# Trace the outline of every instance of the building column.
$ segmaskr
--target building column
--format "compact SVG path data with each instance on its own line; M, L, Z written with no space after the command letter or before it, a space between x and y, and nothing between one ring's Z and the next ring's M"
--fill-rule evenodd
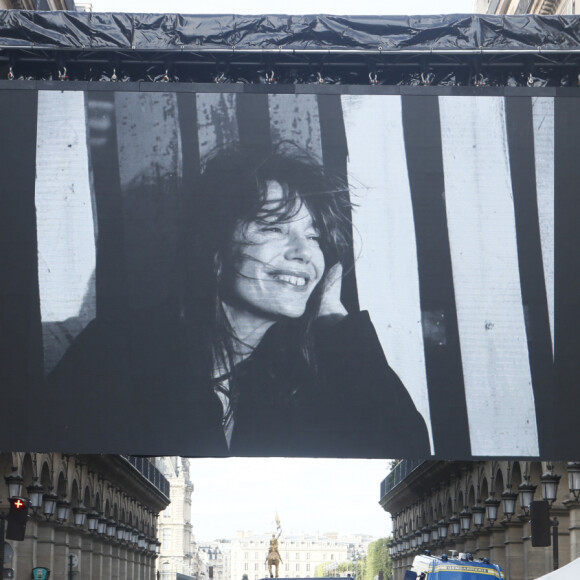
M490 556L490 561L501 566L504 571L506 567L505 538L505 533L503 527L495 526L490 528L490 540L489 544Z
M109 576L105 576L103 567L104 557L103 551L104 545L102 539L98 537L95 537L92 542L91 567L93 576L91 580L104 580Z
M469 533L464 536L464 542L463 546L464 546L463 552L472 554L475 558L476 548L476 535L473 533Z
M55 547L54 528L47 524L42 523L37 526L37 534L36 559L35 565L38 567L46 567L52 571L54 568L54 555Z
M558 551L559 567L562 567L571 561L570 524L570 512L566 509L561 507L560 503L557 507L552 507L550 511L550 519L557 517L559 525L558 526Z
M132 544L131 547L127 549L127 578L130 578L134 580L140 580L139 575L138 567L136 561L136 553Z
M520 521L513 521L504 522L505 530L505 555L506 561L505 576L511 580L524 580L524 557L523 534L523 525Z
M109 577L112 580L119 580L119 547L111 541L108 545L109 549L107 553L107 557L109 565Z
M487 530L482 530L476 533L475 548L474 557L481 559L486 558L490 558L490 532Z
M125 545L121 545L119 551L119 579L122 580L131 577L128 574L128 551Z
M158 570L159 562L159 560L157 556L153 557L152 555L148 560L148 571L149 569L147 580L154 580L158 579L156 574Z
M532 547L531 542L531 537L524 539L524 546L526 562L525 571L525 580L533 580L546 574L552 570L551 563L551 547Z
M143 567L144 571L143 576L143 580L157 580L155 575L156 571L155 565L156 561L147 551L143 556Z
M521 515L520 517L523 524L522 532L524 568L524 580L530 580L531 578L535 578L538 576L531 576L530 564L532 557L534 548L532 547L531 542L531 526L529 522L529 516L524 519Z
M450 533L446 541L446 553L451 556L452 551L459 551L458 547L457 538L456 536L452 536Z
M55 528L54 541L55 546L54 555L54 569L50 576L67 578L68 574L68 569L69 539L67 531L62 528Z
M412 556L407 553L405 553L403 557L401 562L402 568L402 577L404 577L405 571L409 569L412 565L412 562L414 558L414 556Z
M569 511L569 529L570 559L571 561L580 557L580 501L569 501L565 503Z
M122 565L123 561L122 551L122 546L118 544L113 546L113 576L114 580L122 580L124 577L124 569Z
M78 560L77 566L73 568L73 572L78 572L77 576L83 578L83 580L91 580L90 573L90 566L83 567L82 556L82 537L80 533L73 533L68 536L69 551L67 555L66 563L67 579L70 564L69 559L69 555L76 555Z
M403 580L406 571L405 560L403 557L399 557L393 560L393 566L394 580Z
M94 539L92 536L88 536L83 533L81 536L80 558L78 569L80 577L84 580L94 580L93 559L93 555L95 551L94 543Z
M462 534L463 535L456 536L455 539L455 547L454 549L459 553L464 553L467 551L466 548L466 540L467 540L466 536Z
M154 571L152 572L153 567L154 569L154 561L145 551L141 555L141 580L151 580L154 575Z
M450 543L448 539L439 542L439 550L441 554L449 554L448 550L452 548L449 547ZM419 555L424 553L424 551L421 546L418 551Z
M144 561L143 554L139 551L134 551L134 560L135 580L146 580L145 572L144 567Z

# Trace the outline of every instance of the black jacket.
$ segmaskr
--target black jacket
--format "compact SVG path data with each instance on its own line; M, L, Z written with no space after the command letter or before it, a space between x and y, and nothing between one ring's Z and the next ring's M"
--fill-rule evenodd
M207 370L185 351L186 342L178 325L168 323L168 318L156 315L136 316L115 323L95 320L80 335L48 378L40 397L52 408L60 408L60 413L44 413L42 403L37 409L46 433L42 450L75 453L124 453L136 455L369 457L380 458L424 457L430 454L426 426L401 382L387 363L368 314L364 312L348 316L335 325L320 325L314 336L314 359L308 365L291 338L291 326L279 322L270 328L253 354L237 368L238 394L231 447L227 447L221 424L222 406L209 383Z

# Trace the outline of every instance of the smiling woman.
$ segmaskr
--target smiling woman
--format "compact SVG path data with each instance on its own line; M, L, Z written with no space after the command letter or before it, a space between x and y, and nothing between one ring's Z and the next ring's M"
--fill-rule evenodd
M287 142L266 156L250 147L221 150L209 157L189 210L184 211L188 270L182 298L183 319L190 342L188 354L192 368L204 368L222 405L221 421L227 447L232 455L343 455L384 455L391 441L404 445L412 456L428 452L426 428L400 381L387 365L367 313L348 314L340 299L342 264L347 262L351 236L349 191L345 183L325 173L323 167L295 145Z

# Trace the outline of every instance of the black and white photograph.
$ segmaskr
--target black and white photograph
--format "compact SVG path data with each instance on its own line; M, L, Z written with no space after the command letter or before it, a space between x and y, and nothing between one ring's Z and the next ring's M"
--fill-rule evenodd
M572 387L574 333L555 316L566 309L568 253L558 251L558 206L566 213L569 185L554 178L567 164L563 111L576 100L529 96L379 93L248 91L227 87L205 91L34 91L37 115L17 137L35 166L23 169L21 202L11 204L3 219L6 255L19 244L14 256L2 258L14 273L8 295L30 322L3 353L2 370L9 381L26 380L26 421L16 413L0 427L7 446L76 453L126 453L134 455L332 457L473 459L490 457L569 458L579 442L568 436L561 409L579 400ZM35 275L15 275L26 266ZM5 328L17 323L6 313Z

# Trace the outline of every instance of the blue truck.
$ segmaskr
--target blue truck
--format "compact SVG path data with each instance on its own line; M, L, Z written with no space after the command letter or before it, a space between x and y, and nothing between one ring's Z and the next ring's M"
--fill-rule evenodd
M500 566L492 563L486 558L476 561L471 554L454 552L450 555L433 556L429 553L415 557L411 569L406 571L404 580L489 580L498 579L505 580L505 576Z

